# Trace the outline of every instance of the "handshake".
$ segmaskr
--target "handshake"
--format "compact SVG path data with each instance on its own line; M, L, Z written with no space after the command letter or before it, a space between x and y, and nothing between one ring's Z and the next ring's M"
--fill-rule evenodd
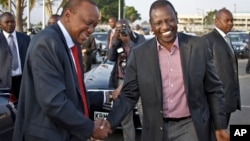
M107 135L112 133L111 126L109 122L109 121L106 120L102 118L100 118L95 121L94 122L94 129L91 136L91 141L95 141L102 140L108 137L109 136Z

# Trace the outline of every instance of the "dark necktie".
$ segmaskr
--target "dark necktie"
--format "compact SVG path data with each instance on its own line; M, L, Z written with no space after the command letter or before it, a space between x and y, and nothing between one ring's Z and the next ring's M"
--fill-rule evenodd
M234 50L232 46L232 44L228 36L223 37L225 38L227 43L229 46L229 47L233 54L234 54Z
M80 68L80 63L79 59L78 54L77 46L73 46L71 49L75 62L76 71L78 83L80 90L82 100L84 108L84 113L86 117L89 117L88 105L85 92L84 87L83 79L82 75L81 66Z
M9 38L9 45L12 55L12 70L16 70L18 67L18 58L17 49L14 41L13 36L11 33L8 38Z

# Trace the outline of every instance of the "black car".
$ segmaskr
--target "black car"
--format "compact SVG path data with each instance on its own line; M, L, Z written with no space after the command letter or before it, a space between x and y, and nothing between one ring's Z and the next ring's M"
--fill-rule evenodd
M92 35L94 36L97 48L92 54L92 63L95 64L100 63L104 60L104 56L106 52L107 43L107 39L108 33L106 32L94 32Z
M85 79L84 80L87 91L95 92L99 92L101 91L106 93L109 92L110 94L110 96L112 96L111 92L114 90L111 88L109 88L109 81L110 75L114 65L114 62L108 61L107 59L100 64L99 65L88 72L84 74ZM102 110L98 111L93 111L91 117L94 121L96 118L103 117L107 117L109 112L113 105L113 101L112 100L110 101L105 103L103 106ZM139 116L139 113L137 112L137 108L135 105L134 112L134 118L133 116L135 128L140 130L142 128ZM118 127L121 128L121 127L122 126Z
M1 89L0 87L0 141L11 141L12 139L13 132L14 128L14 123L16 115L16 110L15 103L13 103L9 101L10 97L10 93L8 89Z
M249 40L249 34L246 32L241 32L237 31L239 32L230 32L227 34L229 37L233 46L234 50L239 58L248 58L249 50L248 44Z

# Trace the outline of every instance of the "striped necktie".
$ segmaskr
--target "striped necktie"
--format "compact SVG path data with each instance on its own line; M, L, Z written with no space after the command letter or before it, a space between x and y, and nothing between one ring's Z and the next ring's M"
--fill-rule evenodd
M234 50L231 42L228 36L227 35L224 37L229 47L233 54L234 54Z
M9 38L9 45L12 55L12 70L16 70L18 67L18 58L17 49L14 41L13 36L11 33L8 38Z

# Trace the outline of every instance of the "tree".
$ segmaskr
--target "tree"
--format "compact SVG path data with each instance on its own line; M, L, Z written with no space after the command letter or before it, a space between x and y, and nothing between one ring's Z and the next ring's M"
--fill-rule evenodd
M22 32L23 32L23 23L26 21L27 17L24 17L23 13L25 8L27 7L27 0L15 0L13 3L13 0L11 0L11 9L10 13L11 12L15 15L16 21L16 30ZM9 5L8 0L1 0L0 3L3 7L4 11L2 9L1 12L7 11ZM30 9L32 9L33 8L35 4L35 0L30 0Z
M104 23L107 22L110 17L114 17L118 18L118 0L95 0L95 1L97 4L100 11L100 23ZM121 13L120 17L124 17L121 15L125 15L125 20L126 19L127 19L131 22L134 22L135 20L139 20L141 19L140 14L139 15L136 9L132 6L125 6L124 0L121 0ZM125 10L125 14L124 13Z
M207 12L207 14L204 19L205 24L208 25L213 25L214 23L214 19L215 15L217 12L217 10L213 10L215 11L211 11Z
M141 20L141 16L140 15L137 11L138 10L134 10L136 9L132 6L126 6L125 9L125 19L127 19L132 23L137 20Z

